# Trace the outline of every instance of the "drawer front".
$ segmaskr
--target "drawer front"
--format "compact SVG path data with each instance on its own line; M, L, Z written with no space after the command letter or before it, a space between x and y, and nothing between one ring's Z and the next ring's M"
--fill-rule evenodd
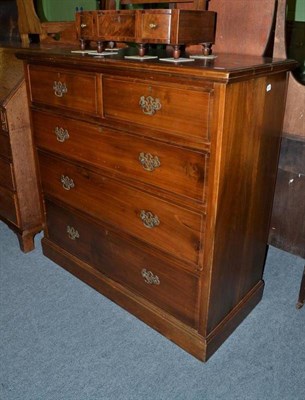
M101 39L120 41L135 41L135 10L110 10L108 11L101 11L97 13L97 37Z
M138 25L140 30L138 35L142 42L149 41L161 41L164 43L169 43L170 39L171 15L170 11L158 12L151 10L150 12L140 11L138 12L138 16L140 20Z
M29 73L31 93L31 101L48 105L69 109L87 114L101 115L100 88L100 75L92 73L76 73L65 70L59 70L52 68L43 67L42 71L40 67L33 65L29 65Z
M197 199L203 200L205 193L205 183L208 158L207 154L185 150L177 147L164 144L151 140L142 139L95 125L43 113L39 112L33 112L33 118L35 141L38 146L99 167L137 179L141 181L181 195Z
M0 114L1 124L0 128L2 132L7 133L9 131L7 119L6 112L4 109L0 109Z
M40 161L42 176L43 189L46 194L53 196L70 205L81 210L85 210L90 215L116 227L121 230L147 243L151 244L180 258L189 260L194 263L198 263L198 258L201 240L201 230L203 223L203 216L162 200L139 190L134 189L115 180L93 173L85 168L76 166L58 159L40 154Z
M18 225L17 207L17 199L15 194L11 192L0 186L0 217L2 217L8 220L16 225Z
M105 118L116 119L151 128L166 131L187 137L188 136L194 136L203 141L209 140L209 113L211 97L211 91L209 91L172 87L161 84L149 83L142 81L113 78L103 76L103 92L104 114Z
M0 131L0 156L11 159L12 154L11 153L10 139L9 138L7 135L3 134Z
M86 262L109 277L134 291L171 314L188 325L195 327L196 323L197 298L198 288L197 277L172 266L167 262L120 238L108 230L52 203L47 201L46 206L48 236L50 240L73 255Z
M0 158L0 186L4 187L12 191L16 190L15 189L14 181L13 176L13 167L11 163L5 160Z
M93 39L95 35L95 13L88 11L86 12L77 12L75 15L75 24L77 32L79 38L87 39Z

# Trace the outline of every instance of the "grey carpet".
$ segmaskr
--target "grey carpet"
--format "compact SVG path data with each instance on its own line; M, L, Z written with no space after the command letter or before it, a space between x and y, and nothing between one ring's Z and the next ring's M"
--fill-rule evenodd
M0 400L188 400L268 400L305 400L305 309L296 310L295 305L303 268L303 260L271 247L268 254L264 277L266 284L263 300L206 364L201 363L135 318L43 256L40 245L41 234L36 237L36 250L26 255L20 252L16 236L0 221Z

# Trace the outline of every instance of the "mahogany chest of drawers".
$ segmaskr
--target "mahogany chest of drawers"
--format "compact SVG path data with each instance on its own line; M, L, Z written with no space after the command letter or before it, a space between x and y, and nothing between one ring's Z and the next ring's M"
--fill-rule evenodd
M0 114L1 118L0 133L0 217L17 235L21 249L26 253L34 248L34 235L42 229L42 218L36 174L28 105L22 62L15 57L14 50L0 48Z
M45 255L138 317L199 359L207 360L226 338L261 299L264 284L262 278L266 253L269 222L277 164L278 150L284 109L287 71L294 66L294 62L239 56L220 55L214 62L197 61L187 64L169 65L160 61L146 62L125 61L122 55L99 59L76 55L62 49L18 52L18 57L24 59L32 118L35 145L37 149L47 227L42 242Z

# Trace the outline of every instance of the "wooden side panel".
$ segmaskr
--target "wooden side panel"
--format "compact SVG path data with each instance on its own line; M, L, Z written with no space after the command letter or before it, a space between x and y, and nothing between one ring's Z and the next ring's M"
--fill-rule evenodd
M29 114L25 82L23 81L18 91L8 106L7 110L11 117L9 120L9 126L11 146L13 161L14 176L15 180L18 199L20 210L22 229L38 228L41 224L42 214L37 181L36 169L31 131L30 126Z
M219 180L219 190L215 204L217 215L213 222L207 220L207 227L214 229L215 239L213 245L213 269L211 279L211 293L209 310L208 333L217 326L225 315L261 280L267 248L266 244L268 235L273 192L275 183L279 144L282 124L281 116L284 110L286 83L285 73L277 76L269 76L241 83L229 85L226 91L224 124L222 132L217 132L221 136L222 148L216 158L211 159L211 167L219 168L218 174L213 175ZM213 215L212 205L210 201L207 215ZM214 234L209 230L207 237ZM213 194L211 190L211 200Z

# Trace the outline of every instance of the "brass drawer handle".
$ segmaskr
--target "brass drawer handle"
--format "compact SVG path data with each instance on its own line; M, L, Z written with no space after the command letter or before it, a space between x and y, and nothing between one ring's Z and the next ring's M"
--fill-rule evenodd
M53 86L54 94L58 97L63 97L68 91L66 84L59 81L54 81Z
M158 26L158 24L154 23L150 23L149 26L150 29L156 29Z
M68 130L61 127L56 126L56 129L55 127L54 132L57 138L57 141L61 142L65 142L68 138L69 140L69 135Z
M145 227L150 229L155 227L159 225L160 223L160 221L157 215L155 215L149 211L141 210L140 215L140 217Z
M159 159L158 156L153 156L152 154L148 153L141 152L139 155L139 160L144 170L149 171L154 171L154 169L159 168L161 164Z
M83 29L87 27L87 24L83 23L79 26Z
M146 96L148 97L142 96L141 96L139 101L139 105L141 108L144 114L149 115L153 115L158 111L162 108L160 101L158 98L154 98L151 96Z
M144 279L145 283L149 284L150 285L160 285L160 280L158 276L153 274L151 271L147 271L146 269L142 269L141 272L141 274Z
M75 187L75 185L73 179L72 179L67 176L62 175L61 177L61 181L62 185L65 190L69 190Z
M68 225L67 228L67 232L68 236L71 240L75 240L80 238L79 233L75 228Z

